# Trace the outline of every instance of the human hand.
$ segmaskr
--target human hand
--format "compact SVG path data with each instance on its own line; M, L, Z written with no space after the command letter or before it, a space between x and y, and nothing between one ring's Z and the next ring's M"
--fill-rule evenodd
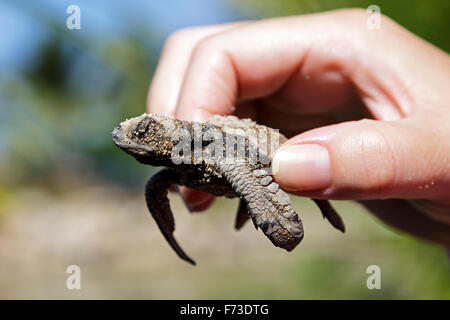
M318 14L186 29L174 33L165 44L148 96L148 111L189 120L203 120L214 114L236 114L241 117L250 117L260 123L276 128L291 138L277 153L272 161L274 177L283 189L297 195L323 199L359 200L383 220L410 233L450 247L450 94L449 90L450 60L448 55L405 30L387 18L382 19L380 29L371 30L366 27L367 13L361 10L340 10ZM180 192L191 211L200 211L212 204L212 197L201 192L184 189Z

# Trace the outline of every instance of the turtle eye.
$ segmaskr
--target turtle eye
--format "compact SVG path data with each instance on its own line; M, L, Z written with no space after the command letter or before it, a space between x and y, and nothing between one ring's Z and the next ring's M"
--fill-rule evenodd
M140 122L139 123L136 127L135 132L137 136L141 138L148 130L150 126L150 121L146 119L145 119Z
M139 140L145 139L150 136L156 136L154 135L158 133L158 128L160 127L159 123L155 120L151 118L145 118L138 123L135 128L131 133L131 137L134 139Z

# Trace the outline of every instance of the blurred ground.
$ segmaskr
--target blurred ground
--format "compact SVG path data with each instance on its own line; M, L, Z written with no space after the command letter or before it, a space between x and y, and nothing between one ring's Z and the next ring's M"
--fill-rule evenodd
M333 229L321 216L310 200L297 198L294 204L304 220L306 236L300 246L290 253L276 248L249 222L240 233L232 229L237 202L222 198L205 214L190 215L176 194L171 196L177 224L176 236L187 253L196 260L197 266L193 267L178 259L166 243L146 209L142 193L131 194L101 185L90 185L57 195L37 189L19 190L5 200L0 210L0 299L48 298L77 299L81 298L144 299L332 299L402 299L450 299L450 282L447 258L443 250L391 232L356 204L345 202L333 202L344 218L349 231L344 235ZM66 290L66 267L73 264L80 265L82 276L82 290ZM380 265L382 273L381 290L368 290L366 286L366 267L372 264Z

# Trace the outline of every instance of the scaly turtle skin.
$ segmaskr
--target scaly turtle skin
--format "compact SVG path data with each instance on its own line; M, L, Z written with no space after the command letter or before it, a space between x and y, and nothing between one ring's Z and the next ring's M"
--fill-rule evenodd
M183 121L156 114L145 114L128 120L116 126L112 134L113 140L116 145L142 163L157 166L167 167L150 178L146 186L145 195L148 208L165 238L181 259L193 264L196 263L186 255L173 236L175 226L167 195L169 187L173 184L181 185L194 189L204 191L216 196L241 197L235 225L236 229L240 229L250 217L256 228L260 228L275 246L291 251L299 244L304 235L302 222L295 211L288 195L273 181L271 173L271 160L274 153L286 139L283 135L272 129L258 124L249 119L239 119L234 116L214 116L203 122ZM345 228L342 220L326 200L313 199L323 214L334 227L344 232Z

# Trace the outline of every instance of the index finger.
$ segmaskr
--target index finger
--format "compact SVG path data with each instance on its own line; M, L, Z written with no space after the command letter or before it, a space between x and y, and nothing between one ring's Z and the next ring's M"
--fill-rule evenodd
M149 88L147 99L147 111L150 113L156 113L174 116L177 101L184 77L193 49L199 41L208 36L223 31L241 24L242 22L230 23L207 26L193 27L179 30L171 34L166 41L161 53L158 64Z
M231 114L238 103L249 100L276 96L282 104L293 103L294 107L310 104L310 109L315 107L314 100L321 90L315 92L314 84L305 89L305 83L320 83L317 79L330 74L337 79L338 89L355 85L356 91L376 118L391 119L399 119L399 112L394 105L407 105L399 101L408 99L403 90L397 90L398 96L389 96L393 88L399 86L399 82L388 69L389 63L377 63L377 58L385 62L387 55L393 60L413 59L392 49L392 43L383 40L384 32L372 33L366 27L366 17L363 11L347 10L294 17L287 17L254 22L209 36L201 40L194 49L181 89L175 113L176 118L191 120L204 120L214 114ZM339 106L346 102L354 89L350 90L336 90L336 97L341 103L337 103L325 97L325 106ZM385 21L386 29L394 25Z

